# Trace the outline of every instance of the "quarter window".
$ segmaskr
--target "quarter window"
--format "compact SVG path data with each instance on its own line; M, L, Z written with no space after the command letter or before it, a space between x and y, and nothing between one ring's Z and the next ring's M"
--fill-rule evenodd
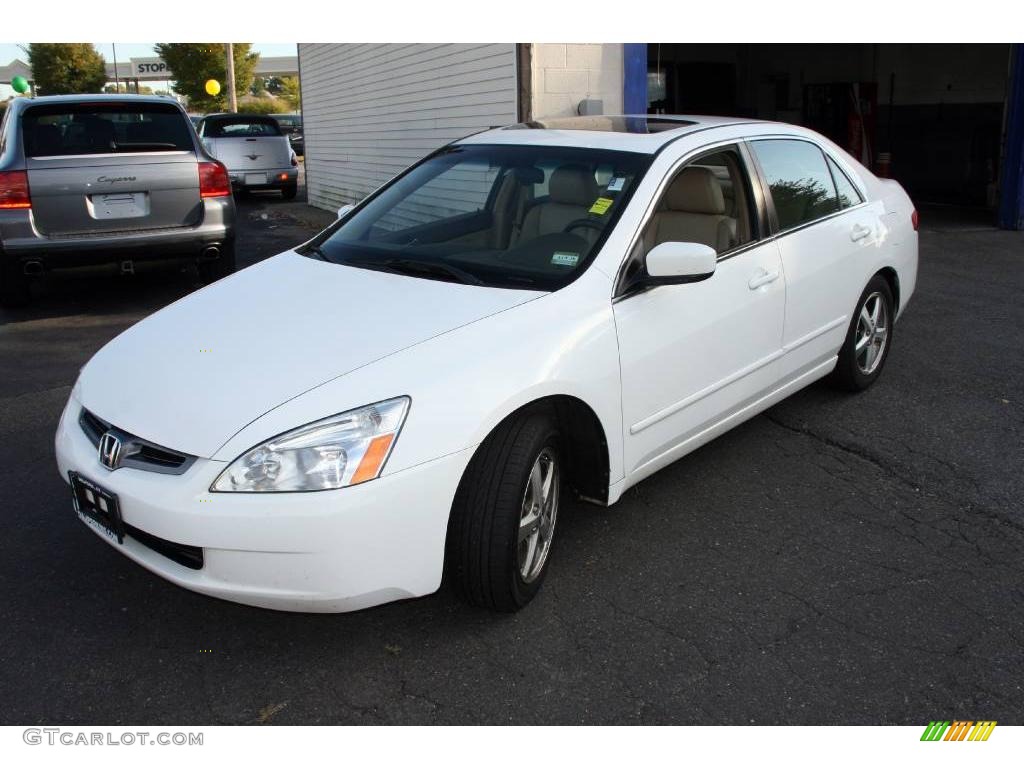
M823 154L819 148L809 142L796 140L759 140L751 143L768 182L780 229L787 230L815 220L839 210L840 204L835 185Z
M842 210L859 204L862 200L861 195L846 175L832 159L831 157L826 156L829 168L835 182L838 194L839 206Z

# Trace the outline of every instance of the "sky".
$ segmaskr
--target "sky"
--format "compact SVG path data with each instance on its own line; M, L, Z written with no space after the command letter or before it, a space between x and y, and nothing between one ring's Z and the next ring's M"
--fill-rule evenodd
M153 47L154 43L120 43L116 44L117 62L122 63L129 59L156 56ZM296 43L254 43L254 49L263 56L294 56L297 52ZM0 43L0 65L6 65L16 58L27 62L27 57L22 48L28 43ZM111 43L92 43L108 63L113 61L114 52ZM4 100L15 92L7 85L0 85L0 100ZM146 84L156 89L165 89L170 87L166 82L154 81Z

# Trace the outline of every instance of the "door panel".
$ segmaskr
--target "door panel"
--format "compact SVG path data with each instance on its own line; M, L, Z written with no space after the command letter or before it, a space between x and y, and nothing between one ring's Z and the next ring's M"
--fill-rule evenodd
M854 305L867 280L864 264L874 260L861 258L866 252L879 246L882 238L878 216L882 212L877 204L861 204L859 193L834 161L815 143L797 138L754 140L750 145L768 185L777 223L783 233L777 238L787 283L787 297L782 359L779 372L783 381L793 378L835 356L843 342Z
M777 378L777 361L780 354L786 293L781 261L775 241L755 245L719 262L711 279L687 285L662 286L620 300L614 307L620 349L626 473L645 474L678 457L667 452L772 388Z
M874 260L861 258L865 251L879 247L878 205L872 204L851 209L780 237L778 241L786 278L788 295L783 342L785 354L780 365L780 378L788 379L837 354L844 340L854 306L868 279L865 264Z

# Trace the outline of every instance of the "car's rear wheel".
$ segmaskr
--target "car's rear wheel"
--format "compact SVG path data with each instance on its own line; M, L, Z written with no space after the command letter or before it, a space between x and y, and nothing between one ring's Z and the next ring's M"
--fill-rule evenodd
M862 391L875 382L881 373L892 345L894 312L893 294L888 282L879 274L871 279L860 297L832 377L833 384L849 391Z
M236 271L236 260L234 243L226 243L221 247L219 256L214 260L198 262L198 268L200 279L204 284L209 284L229 275Z
M553 414L544 409L532 409L512 416L492 433L478 449L465 472L454 501L448 535L447 564L449 574L462 595L473 604L495 610L511 612L522 608L537 594L546 574L553 543L561 495L562 465L559 435Z
M29 304L31 299L30 280L28 276L24 274L20 264L16 262L11 262L0 265L0 306L11 308L23 307Z
M297 195L297 184L291 184L286 186L281 189L282 198L285 200L293 200Z

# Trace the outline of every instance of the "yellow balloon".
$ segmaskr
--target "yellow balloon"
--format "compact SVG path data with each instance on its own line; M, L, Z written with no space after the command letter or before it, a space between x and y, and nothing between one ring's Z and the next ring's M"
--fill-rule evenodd
M205 84L205 89L208 94L212 96L218 95L221 89L220 83L214 79L208 79Z

